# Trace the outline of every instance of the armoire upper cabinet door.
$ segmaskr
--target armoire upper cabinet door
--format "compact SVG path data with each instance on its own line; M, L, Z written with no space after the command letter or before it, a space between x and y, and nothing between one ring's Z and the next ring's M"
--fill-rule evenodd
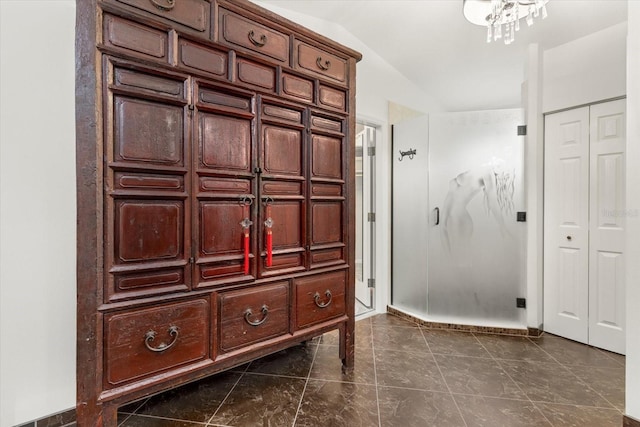
M260 178L261 211L260 224L263 229L259 240L261 260L259 273L261 277L306 270L306 221L305 188L304 183L306 174L305 159L305 128L306 108L283 103L265 101L263 98L261 103L260 152L260 167L262 171Z
M310 268L317 268L345 263L346 222L347 218L346 203L344 188L346 176L345 161L346 157L345 136L344 132L345 122L343 118L316 114L312 114L310 121L311 126L310 157L309 205L310 243Z
M108 274L105 284L105 296L109 302L190 288L189 242L190 205L186 202L189 186L186 163L190 152L189 133L190 123L187 104L187 77L180 75L163 72L124 61L105 59L105 85L108 89L104 105L108 113L105 120L105 156L107 160L106 183L106 239L109 250L105 255L105 264Z
M255 158L253 139L253 94L241 91L236 91L197 80L194 86L194 94L196 98L194 115L195 151L194 158L196 174L194 186L196 190L193 240L197 247L195 263L196 278L199 288L250 280L255 277L256 230L257 226L254 176Z

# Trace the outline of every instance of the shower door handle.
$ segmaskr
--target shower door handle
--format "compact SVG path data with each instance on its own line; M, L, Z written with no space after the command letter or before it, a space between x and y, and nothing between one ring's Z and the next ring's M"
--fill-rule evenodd
M435 225L439 225L440 221L440 209L437 207L434 209L436 214L436 218Z

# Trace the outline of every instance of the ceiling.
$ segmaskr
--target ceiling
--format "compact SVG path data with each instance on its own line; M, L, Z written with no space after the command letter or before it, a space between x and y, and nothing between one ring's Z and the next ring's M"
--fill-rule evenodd
M627 0L550 0L547 6L548 16L545 20L537 19L532 27L527 27L524 20L513 44L505 45L502 41L486 43L486 28L470 24L462 15L462 0L261 0L265 6L272 5L339 24L376 52L407 78L433 97L448 111L465 111L520 107L520 95L527 49L529 43L538 43L544 50L590 34L627 20Z

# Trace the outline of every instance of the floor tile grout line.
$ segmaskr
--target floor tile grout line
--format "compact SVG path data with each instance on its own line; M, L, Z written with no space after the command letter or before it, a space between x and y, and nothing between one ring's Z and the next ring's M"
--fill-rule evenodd
M601 394L587 382L583 380L568 367L571 366L577 366L586 369L590 366L571 365L562 363L540 345L536 342L529 338L529 340L559 364L566 370L572 374L582 384L587 386L591 390L595 393L601 398L611 405L611 407L619 411L619 409ZM592 346L589 347L599 351L601 350ZM558 338L563 338L562 336ZM585 345L589 344L582 344Z
M478 342L492 358L495 362L505 374L512 382L517 388L521 392L527 397L527 399L533 406L536 410L551 427L553 424L531 398L513 378L507 371L503 366L498 359L494 357L493 353L489 351L479 338L474 333L473 336ZM529 338L528 341L532 341ZM558 363L556 359L557 364Z
M298 415L300 411L302 404L311 375L312 370L316 360L317 354L319 350L319 345L316 345L311 365L310 365L307 376L305 382L296 411L294 417L292 424L292 427L294 427L297 421Z
M214 417L215 417L228 398L245 375L247 370L251 363L251 361L242 372L237 372L241 374L240 375L228 392L218 406L207 422L206 426L208 427L212 425Z
M130 412L127 417L120 423L118 423L118 426L121 426L125 424L128 419L132 416L137 413L137 411L141 409L151 398L152 397L149 397L141 401L140 405L136 406L136 407L131 414Z
M153 415L145 414L132 414L132 416L134 415L137 417L160 420L174 421L186 423L190 423L200 425L204 427L208 427L210 423L206 422L202 422L190 420L187 420L180 418L165 417Z
M438 362L436 358L432 352L430 346L422 328L419 328L419 330L427 347L438 370L444 383L447 388L449 396L454 403L463 422L466 427L468 426L467 422L450 388L446 379L443 374Z
M374 325L372 320L370 323L371 347L373 359L374 380L375 386L376 399L376 403L378 419L378 426L381 427L382 425L381 413L380 409L379 388L377 372L376 355L374 340Z

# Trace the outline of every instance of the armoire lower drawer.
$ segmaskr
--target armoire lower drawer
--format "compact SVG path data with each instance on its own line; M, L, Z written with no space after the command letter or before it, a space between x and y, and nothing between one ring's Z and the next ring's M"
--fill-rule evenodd
M257 286L257 287L222 293L219 295L220 313L220 335L219 348L221 352L228 352L264 340L288 333L289 329L289 289L288 282L279 282L274 284Z
M346 271L337 271L335 272L327 273L295 279L294 282L296 301L296 325L299 329L307 327L345 314L345 305Z
M208 299L202 298L188 301L179 302L125 312L106 315L104 322L105 347L104 352L107 385L111 387L208 358L210 345L210 304Z

